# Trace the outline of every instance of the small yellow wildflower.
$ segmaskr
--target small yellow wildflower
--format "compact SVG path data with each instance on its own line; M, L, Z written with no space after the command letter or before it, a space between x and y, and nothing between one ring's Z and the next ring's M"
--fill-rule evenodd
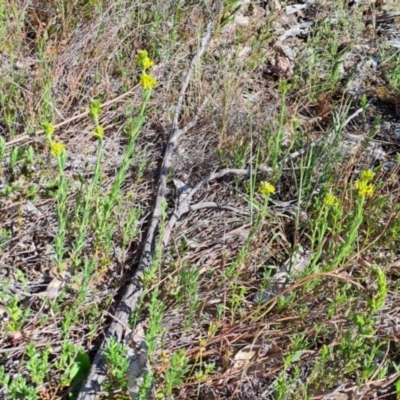
M331 193L333 192L328 192L325 197L324 201L324 205L327 207L330 207L337 208L339 205L340 204L338 199Z
M367 169L369 170L363 170L360 175L361 180L365 182L372 180L375 174L374 173L371 169Z
M47 136L51 136L53 133L55 129L53 125L51 123L45 122L43 124L43 129L45 133Z
M100 125L98 126L97 126L95 130L94 129L93 134L96 138L101 139L104 137L104 127Z
M149 58L146 50L142 50L138 52L138 56L136 61L140 68L144 71L150 68L154 65L154 61Z
M98 119L101 113L101 104L100 100L96 99L94 100L93 100L88 111L90 116L96 121L98 121Z
M152 67L154 65L154 61L147 57L146 58L142 60L142 68L145 70Z
M55 157L59 157L62 153L64 149L64 145L62 143L58 142L52 142L50 146L51 154Z
M374 188L372 184L364 180L359 180L355 182L355 188L357 189L360 196L372 196L374 192Z
M140 82L144 89L150 89L154 88L157 84L157 80L149 74L148 74L144 72L141 76L140 81Z
M263 180L260 184L259 189L258 188L259 193L263 195L264 196L275 193L275 188L271 183L264 181Z

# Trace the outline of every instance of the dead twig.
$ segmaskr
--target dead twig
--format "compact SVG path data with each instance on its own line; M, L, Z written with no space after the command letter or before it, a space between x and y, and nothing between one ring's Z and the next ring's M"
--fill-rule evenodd
M222 206L214 202L206 202L193 205L190 204L194 194L200 190L205 185L211 181L222 177L229 174L246 176L250 176L254 171L251 167L246 169L239 169L227 168L220 171L211 173L210 175L202 180L193 188L180 194L180 201L179 201L165 228L162 240L163 248L165 248L169 242L170 236L175 225L183 215L188 214L189 212L204 208L217 208L229 210L238 213L245 213L247 212L228 206ZM327 136L311 143L306 147L288 155L279 163L283 166L287 161L295 159L317 145L327 145L327 142L333 138L335 131L331 130ZM358 115L363 112L364 108L359 108L345 120L341 127L343 129ZM273 168L264 166L257 169L258 172L272 172ZM173 123L177 123L175 119ZM371 103L369 102L367 106Z
M18 143L36 139L34 137L44 133L44 130L39 130L31 134L24 134L6 143L6 147L9 147ZM127 97L135 90L140 86L136 84L136 86L119 96L100 105L100 108L104 108L110 105L120 101ZM80 119L88 115L90 111L86 111L65 120L53 126L56 129L63 126Z

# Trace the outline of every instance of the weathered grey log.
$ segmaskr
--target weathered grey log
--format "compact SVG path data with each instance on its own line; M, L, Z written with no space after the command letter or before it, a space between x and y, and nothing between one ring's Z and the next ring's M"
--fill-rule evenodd
M107 348L110 339L114 338L120 342L124 342L126 328L129 322L129 317L135 309L139 299L143 291L143 287L141 279L145 271L153 262L153 252L162 210L162 204L165 199L168 172L171 165L172 156L179 138L189 130L194 127L206 104L207 98L202 104L191 121L184 128L179 128L179 117L182 110L184 97L193 72L196 64L203 55L211 36L212 20L210 20L203 35L198 52L192 60L180 92L175 111L170 138L167 144L160 171L157 194L153 211L142 254L137 271L129 284L123 297L117 308L114 319L110 326L93 362L91 370L79 393L78 400L95 400L100 391L107 374L106 365L102 354L104 349ZM147 366L142 349L136 352L130 352L129 357L130 365L136 368L138 365ZM139 376L139 373L130 371L132 380L134 375ZM141 360L134 360L135 355ZM135 383L130 382L134 387Z

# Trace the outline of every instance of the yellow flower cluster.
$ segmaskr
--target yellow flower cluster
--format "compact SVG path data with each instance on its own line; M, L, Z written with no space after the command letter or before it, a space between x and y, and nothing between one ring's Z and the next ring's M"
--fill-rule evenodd
M61 155L65 148L63 144L59 142L51 142L50 148L51 152L51 153L54 157L58 157Z
M357 189L360 196L372 196L374 192L374 189L373 184L366 182L368 181L362 180L360 180L355 182L355 188Z
M258 190L261 195L265 196L275 193L276 189L275 188L271 183L264 181L262 181L259 186L259 188Z
M146 72L146 71L154 65L154 61L149 58L148 56L148 52L146 50L142 50L138 52L138 56L136 61L138 65L141 69L142 70L142 74L140 80L140 82L142 86L145 90L150 90L154 88L157 84L157 80L152 76Z
M149 90L155 87L157 83L157 80L149 74L145 73L142 73L140 80L140 82L144 89L145 89Z
M374 192L374 188L373 184L369 182L373 178L375 174L372 170L368 169L369 170L365 170L360 173L360 179L355 182L354 187L357 189L360 196L372 196Z
M333 192L328 192L325 197L324 201L324 205L327 207L331 207L336 208L338 207L340 203L338 199L331 193Z
M53 141L52 138L55 128L51 123L45 122L43 124L43 129L46 136L47 136L49 148L52 155L57 158L58 157L62 154L65 148L65 147L62 143Z
M51 123L45 122L43 124L43 129L45 133L47 136L51 136L54 132L55 128L54 127Z
M148 52L146 50L142 50L138 52L138 56L136 61L140 68L144 71L150 68L154 65L154 61L149 58L148 56Z
M360 174L361 180L368 182L368 181L372 180L375 175L375 174L372 170L368 169L369 170L363 170Z
M93 132L93 134L96 138L101 139L104 137L104 127L100 125L98 125Z

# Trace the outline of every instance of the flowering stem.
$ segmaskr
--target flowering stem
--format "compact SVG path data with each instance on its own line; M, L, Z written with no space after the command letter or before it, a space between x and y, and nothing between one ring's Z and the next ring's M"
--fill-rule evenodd
M67 155L64 150L57 158L58 164L59 179L59 183L56 196L57 204L56 208L59 222L59 226L55 240L55 244L56 260L58 270L60 271L64 270L63 259L65 252L65 238L66 234L67 212L67 198L68 190L67 183L64 172L64 169Z
M144 93L143 101L141 106L139 114L140 116L144 116L145 111L147 106L147 104L151 96L152 92L152 91L150 88L149 90L145 90Z
M92 197L93 192L97 186L98 182L100 178L101 166L103 147L104 142L102 137L98 137L98 145L97 158L93 177L91 182L84 197L83 204L83 208L82 217L79 224L79 232L74 244L73 245L74 253L73 257L76 268L80 262L79 256L85 244L86 230L89 223L90 215L90 204Z
M104 237L106 224L110 220L112 210L116 204L117 198L119 194L133 155L135 150L135 145L137 137L145 121L145 113L147 105L152 93L152 88L157 84L157 80L150 75L146 73L147 69L153 66L154 62L148 57L148 52L144 50L139 52L137 63L142 70L141 83L143 87L143 98L138 117L130 120L126 126L129 132L130 140L124 155L121 166L117 174L116 178L112 187L110 196L103 206L102 217L98 230L98 239L102 239Z
M328 228L327 220L329 211L329 207L323 206L323 210L321 210L319 215L316 221L316 225L314 230L313 228L313 233L311 241L313 247L311 252L313 255L310 267L310 271L314 271L314 269L322 254L325 241L324 239Z
M120 190L131 162L132 156L135 150L135 145L137 137L145 121L145 111L152 92L151 90L145 90L141 107L140 106L139 116L132 120L129 127L130 140L122 161L122 164L117 174L116 178L112 187L110 197L103 207L103 216L98 230L99 238L103 237L107 223L111 216L111 212L115 205L117 197L120 192Z
M363 220L363 212L365 200L365 196L360 196L357 201L356 212L355 218L351 227L349 233L345 242L341 248L338 254L335 258L333 262L329 266L329 270L333 270L342 262L344 258L349 252L355 241L357 237L358 230Z

